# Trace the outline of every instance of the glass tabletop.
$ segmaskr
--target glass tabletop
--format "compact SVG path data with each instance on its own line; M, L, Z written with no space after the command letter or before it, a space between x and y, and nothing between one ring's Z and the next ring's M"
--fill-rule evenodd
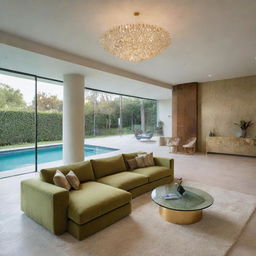
M211 195L204 191L199 189L187 186L183 186L186 192L178 199L172 199L167 200L163 198L163 195L170 193L174 193L178 195L180 195L179 194L176 189L177 189L177 185L173 183L165 185L161 186L160 186L153 190L151 194L151 197L154 202L163 207L174 210L183 211L192 211L201 210L206 208L212 205L214 201L213 197Z

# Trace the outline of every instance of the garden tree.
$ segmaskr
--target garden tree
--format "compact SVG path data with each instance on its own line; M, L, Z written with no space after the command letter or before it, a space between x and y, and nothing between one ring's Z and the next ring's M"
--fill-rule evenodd
M89 135L93 135L94 132L93 127L94 129L93 123L94 125L94 114L93 103L89 101L85 101L84 105L85 117L85 134L91 136Z
M117 129L118 127L118 118L122 117L122 127L131 131L135 128L141 127L141 100L137 98L122 96L122 103L119 96L114 95L107 93L92 91L86 91L85 100L84 107L85 105L85 134L90 136L101 135L106 135L115 134L121 131ZM144 112L144 117L145 129L153 131L156 125L156 101L148 100L143 100Z
M144 133L145 131L145 112L144 105L144 101L142 98L140 101L140 106L141 120L141 129Z
M144 104L145 118L145 126L146 126L148 130L152 130L152 132L154 128L155 129L157 121L157 102L153 100L144 100Z
M121 130L123 127L123 118L122 114L123 110L123 98L120 94L120 120L119 118L120 122L120 124L119 125Z
M123 105L122 110L123 122L123 126L126 127L130 127L132 131L133 129L134 131L134 125L136 124L140 124L140 100L136 98L128 97L123 97Z
M62 112L63 104L63 103L61 100L60 101L56 95L49 95L49 97L46 93L42 92L37 94L37 105L38 111L58 112ZM32 105L35 106L35 100L34 98Z
M93 109L92 107L92 112L89 112L92 114L93 118L93 136L97 135L96 134L96 115L98 111L98 92L96 91L89 90L87 91L86 92L85 101L88 102L88 105L92 105Z
M0 109L14 109L25 108L26 106L26 104L23 98L23 94L21 93L19 89L14 89L10 87L10 86L6 84L0 83Z
M106 123L106 128L111 128L111 124L112 124L111 118L116 111L116 110L118 106L117 102L115 100L112 95L104 93L103 95L103 92L100 96L99 103L99 112L107 116Z

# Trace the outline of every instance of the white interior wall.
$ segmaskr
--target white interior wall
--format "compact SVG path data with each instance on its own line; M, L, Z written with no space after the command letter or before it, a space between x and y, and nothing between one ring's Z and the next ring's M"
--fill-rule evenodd
M164 129L163 127L164 132L164 136L171 137L172 135L172 100L171 98L167 100L158 100L157 107L157 116L158 121L163 121L164 123Z

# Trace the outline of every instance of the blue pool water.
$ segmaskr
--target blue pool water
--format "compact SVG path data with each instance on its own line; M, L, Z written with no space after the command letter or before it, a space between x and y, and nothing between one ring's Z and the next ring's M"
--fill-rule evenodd
M0 153L0 171L6 171L29 166L33 166L35 162L35 149L28 148L28 149L7 150ZM50 162L55 161L62 160L62 145L56 145L52 146L48 146L38 147L38 164ZM119 150L117 149L104 147L89 145L86 144L84 147L85 156L90 156L109 152Z

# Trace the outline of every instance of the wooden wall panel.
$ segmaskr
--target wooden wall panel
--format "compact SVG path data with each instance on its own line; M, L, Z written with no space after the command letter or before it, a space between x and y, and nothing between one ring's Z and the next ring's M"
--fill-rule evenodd
M172 136L181 138L181 142L180 144L179 151L183 150L182 149L182 145L185 144L186 140L192 137L197 137L198 129L198 110L197 112L198 106L198 83L189 83L185 84L181 84L173 87L173 91L172 96L173 96L172 115Z

